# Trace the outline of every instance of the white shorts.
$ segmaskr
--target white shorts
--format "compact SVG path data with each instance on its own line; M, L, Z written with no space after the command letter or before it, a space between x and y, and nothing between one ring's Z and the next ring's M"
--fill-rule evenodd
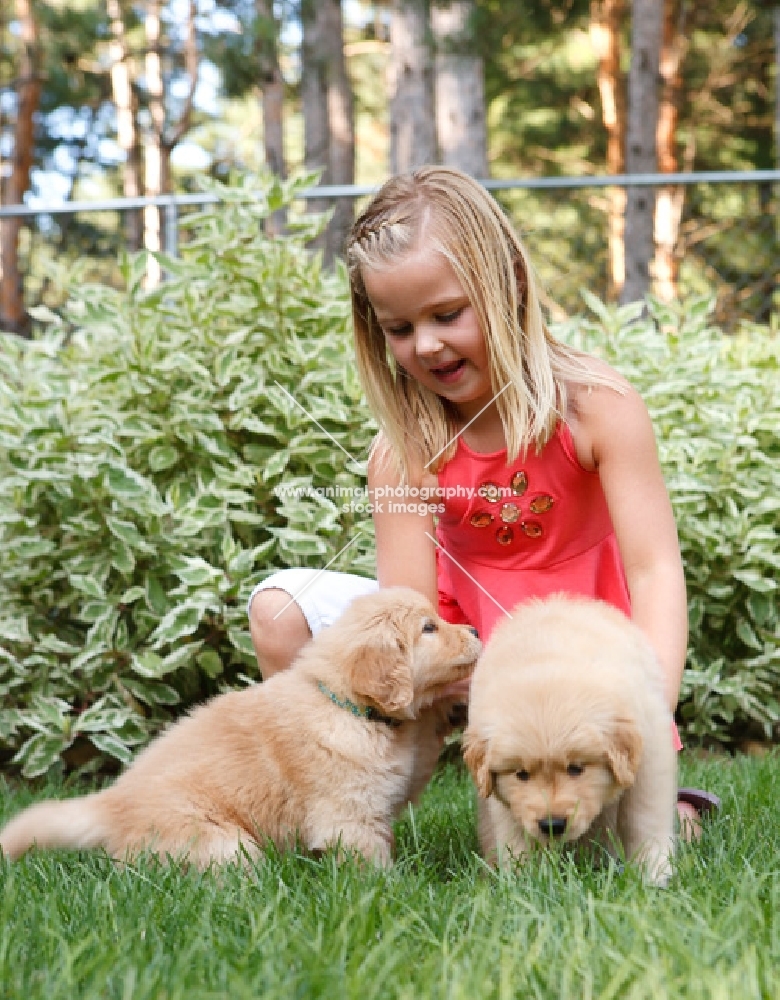
M248 614L253 599L258 592L269 589L279 589L289 594L291 598L300 608L313 635L330 625L340 616L355 597L375 592L379 588L376 580L334 571L305 568L287 568L271 575L256 586L249 596L247 607Z

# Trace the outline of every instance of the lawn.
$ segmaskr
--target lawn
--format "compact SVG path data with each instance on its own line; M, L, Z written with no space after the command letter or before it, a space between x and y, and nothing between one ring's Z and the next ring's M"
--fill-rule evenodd
M661 1000L668 998L777 999L780 985L780 754L762 758L682 756L682 781L718 792L724 807L698 844L681 846L674 880L666 891L645 887L633 869L579 867L565 858L542 854L522 870L500 875L487 870L476 854L474 805L469 777L457 763L441 768L418 808L398 824L398 862L391 872L270 852L248 872L234 868L201 874L149 863L117 868L104 855L31 855L15 866L0 862L0 995L4 998L117 998L326 998L527 998ZM78 791L72 783L35 790L0 782L0 816L3 820L33 798Z

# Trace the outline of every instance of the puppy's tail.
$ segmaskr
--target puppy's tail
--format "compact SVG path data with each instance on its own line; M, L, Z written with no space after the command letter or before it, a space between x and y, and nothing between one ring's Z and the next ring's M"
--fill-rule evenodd
M33 846L43 849L63 848L84 849L106 845L107 831L101 792L83 797L59 801L45 801L30 807L12 819L0 833L0 848L4 856L12 860L18 859Z

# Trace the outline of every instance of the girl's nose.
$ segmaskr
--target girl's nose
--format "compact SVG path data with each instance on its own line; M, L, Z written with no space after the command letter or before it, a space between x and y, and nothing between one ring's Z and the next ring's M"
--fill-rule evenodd
M428 356L433 355L441 351L444 345L439 338L436 330L431 327L425 326L419 328L416 336L415 349L418 356Z

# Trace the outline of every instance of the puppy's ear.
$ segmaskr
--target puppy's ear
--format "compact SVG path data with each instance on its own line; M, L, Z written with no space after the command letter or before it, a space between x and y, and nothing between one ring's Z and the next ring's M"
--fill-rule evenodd
M488 764L488 744L487 740L478 736L468 728L464 733L462 740L464 760L475 782L480 797L486 799L494 792L494 778Z
M614 730L607 741L606 753L610 768L618 785L625 788L630 787L634 782L641 758L643 746L642 737L633 719L627 718L617 718L615 722Z
M355 695L371 702L382 712L389 715L404 714L412 718L411 708L414 696L413 681L408 649L398 642L393 630L380 630L366 637L364 641L349 651L345 664L351 687Z

